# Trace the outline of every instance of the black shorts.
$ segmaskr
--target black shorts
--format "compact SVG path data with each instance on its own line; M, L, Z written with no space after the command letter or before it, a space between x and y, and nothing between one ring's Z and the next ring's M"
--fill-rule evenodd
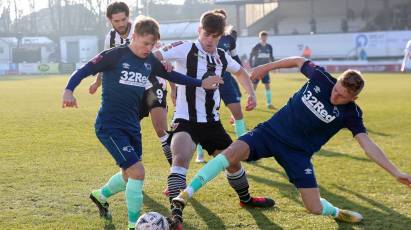
M220 121L209 123L200 123L192 122L182 119L176 119L174 122L174 128L173 133L183 132L187 132L191 137L195 144L202 144L203 149L207 150L209 155L213 154L217 150L223 150L227 148L232 142L231 137L227 134Z
M166 100L167 92L168 91L164 90L163 85L159 82L157 78L149 78L150 82L153 86L148 89L147 88L143 96L143 103L140 114L140 120L148 116L151 109L158 107L167 108L167 104Z

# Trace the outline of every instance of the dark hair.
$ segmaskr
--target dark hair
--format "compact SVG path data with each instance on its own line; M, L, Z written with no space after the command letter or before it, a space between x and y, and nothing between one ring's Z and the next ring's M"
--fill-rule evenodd
M223 9L216 9L212 12L221 14L226 18L227 18L227 14L225 10Z
M268 36L268 33L265 31L261 31L259 34L260 39L262 36Z
M127 17L129 17L129 8L127 4L123 2L114 2L109 5L108 4L106 15L107 18L111 19L112 15L115 14L119 13L124 12Z
M342 84L342 86L348 90L348 92L354 96L356 96L360 93L363 88L365 84L365 83L362 76L360 72L356 70L348 69L341 74L338 79Z
M215 11L207 11L202 15L200 19L201 27L208 33L212 34L216 33L219 35L221 35L225 33L226 25L226 20L223 14L214 12Z
M153 35L158 41L160 38L160 33L159 26L158 22L154 19L150 17L140 15L140 16L137 17L135 21L134 32L135 33L141 36L148 35Z

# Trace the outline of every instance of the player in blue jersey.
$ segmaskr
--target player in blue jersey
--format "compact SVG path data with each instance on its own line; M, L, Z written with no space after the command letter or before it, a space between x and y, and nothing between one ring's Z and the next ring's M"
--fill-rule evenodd
M108 209L107 199L118 192L125 191L125 198L127 206L129 228L133 230L140 214L143 198L142 188L145 173L141 160L142 152L140 118L144 93L151 85L149 78L158 76L180 84L211 89L217 88L219 83L223 83L220 77L212 76L201 81L175 72L167 72L160 61L155 58L151 51L155 43L160 37L158 24L154 19L139 17L136 22L131 44L127 46L121 46L104 51L98 55L77 71L73 73L67 85L63 95L63 107L77 107L77 102L73 95L73 91L83 78L101 72L103 73L102 84L103 88L101 105L97 116L95 125L96 135L115 160L121 171L112 176L103 187L90 193L90 197L99 209L101 216L108 219L112 218Z
M235 133L237 138L246 133L246 128L245 123L243 119L243 115L241 105L241 93L237 82L231 74L227 70L223 75L224 84L219 87L221 99L222 99L224 103L229 109L232 115L230 119L234 125L235 129ZM236 41L237 35L235 31L231 29L220 37L217 47L222 49L228 53L229 53L232 58L241 65L241 61L237 54L236 47ZM203 150L201 145L197 145L197 153L196 162L201 163L205 162L203 155ZM214 10L214 12L221 14L227 19L226 11L222 9Z
M271 45L267 43L268 35L269 34L265 31L261 31L259 34L260 42L253 47L251 52L250 55L250 63L252 67L254 67L268 63L274 61L273 53L273 49ZM272 109L274 109L274 106L272 104L272 92L270 86L270 78L268 73L266 73L262 79L262 83L264 84L265 88L265 92L267 108ZM255 91L259 82L259 79L255 79L257 80L253 80L254 88Z
M183 206L192 195L226 168L241 161L257 160L263 158L273 157L285 170L290 181L299 191L305 207L310 213L333 217L339 220L352 223L359 222L363 219L362 215L356 212L340 209L321 197L316 180L311 158L325 143L341 129L346 128L350 130L357 141L368 157L388 172L400 182L411 188L411 176L401 172L387 159L384 153L368 136L363 123L361 110L355 102L364 85L364 82L360 73L354 70L348 70L341 74L338 79L334 78L322 68L301 57L291 57L254 68L252 78L259 79L269 71L274 69L298 67L309 80L290 99L287 104L283 107L268 120L258 125L253 130L242 136L219 155L204 166L194 177L190 184L173 202Z
M165 156L170 165L171 165L172 154L169 145L169 136L167 132L167 108L166 95L167 97L166 82L164 79L154 78L150 78L151 82L153 86L145 92L144 101L145 108L143 113L141 113L141 119L150 115L153 127L159 139ZM133 32L132 24L129 20L129 8L125 2L114 2L107 6L106 16L113 28L107 34L104 44L104 50L112 48L121 45L129 45ZM99 74L89 88L89 93L94 94L101 85L102 79L101 74Z

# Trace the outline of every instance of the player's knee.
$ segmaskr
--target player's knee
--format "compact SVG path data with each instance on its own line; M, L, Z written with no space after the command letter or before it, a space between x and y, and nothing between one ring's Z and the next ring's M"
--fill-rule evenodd
M145 174L144 168L141 163L136 163L125 170L126 174L129 178L141 180L144 180Z
M225 155L230 164L230 166L238 165L240 161L246 160L248 157L249 153L249 149L248 145L243 142L239 141L237 141L232 144L224 151L224 155Z

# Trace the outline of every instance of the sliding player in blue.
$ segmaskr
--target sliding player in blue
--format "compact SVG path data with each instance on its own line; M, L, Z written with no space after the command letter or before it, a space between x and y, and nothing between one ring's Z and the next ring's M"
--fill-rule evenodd
M364 85L363 79L360 73L354 70L348 70L341 74L338 79L334 78L321 67L300 57L291 57L263 65L253 69L252 79L259 79L269 71L274 69L298 67L309 80L290 99L287 104L283 107L268 120L262 123L246 134L242 136L198 171L187 188L176 197L173 202L184 207L191 196L208 182L229 166L237 164L241 161L253 161L263 158L274 157L279 164L284 168L291 183L293 183L299 191L305 207L311 213L319 215L330 216L338 220L353 223L360 222L363 218L361 214L353 211L339 209L324 198L320 194L311 160L312 155L321 149L323 145L341 129L346 128L350 130L357 141L368 157L388 172L400 182L411 188L411 176L401 172L389 161L382 150L369 138L363 123L361 110L355 102Z
M143 182L145 174L143 165L141 161L142 151L141 129L139 117L143 107L143 96L146 90L152 86L148 78L158 76L180 84L211 89L215 89L219 83L223 83L220 77L212 76L201 81L175 72L167 72L160 61L155 58L151 51L154 45L160 37L158 22L150 18L138 17L135 26L131 44L117 47L102 52L77 71L73 73L67 85L63 95L63 107L77 107L77 103L73 93L74 89L85 77L101 72L103 73L102 84L102 102L96 119L95 128L97 137L106 148L115 160L122 171L112 176L104 186L92 192L90 197L99 209L101 216L107 219L111 219L111 214L109 213L107 199L117 193L125 191L125 197L128 213L128 225L130 229L134 229L137 220L143 203Z

